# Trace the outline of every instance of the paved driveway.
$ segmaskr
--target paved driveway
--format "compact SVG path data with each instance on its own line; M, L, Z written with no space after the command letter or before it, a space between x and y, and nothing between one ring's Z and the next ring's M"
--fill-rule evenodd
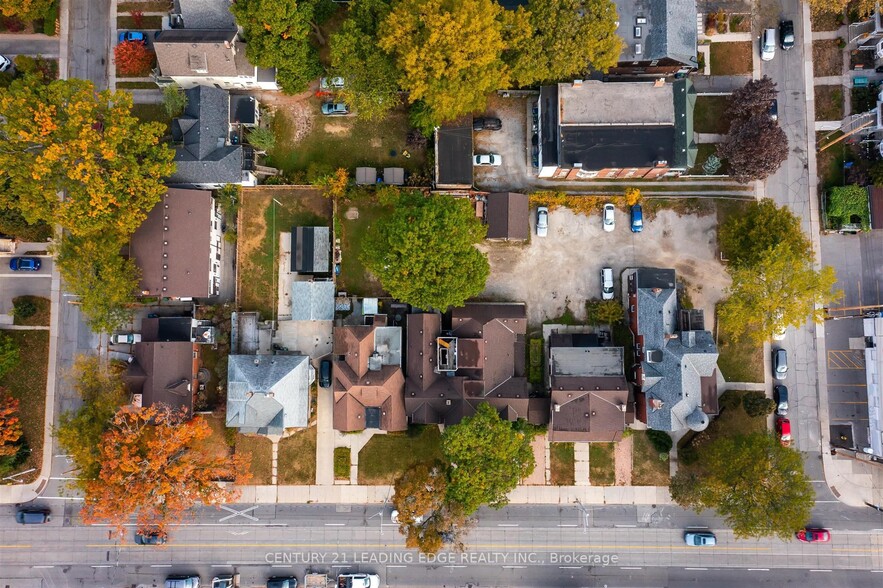
M487 242L479 247L488 253L492 272L483 295L527 303L530 324L537 325L546 319L561 316L566 302L579 319L585 316L585 300L600 297L600 269L606 266L613 267L617 285L617 292L621 291L619 275L625 268L639 266L675 268L679 278L690 284L690 293L695 307L712 313L725 288L729 285L729 278L716 257L716 216L680 216L670 211L662 211L652 220L645 220L646 225L643 233L630 233L627 213L617 210L615 232L605 233L602 228L600 216L577 215L563 207L550 212L548 237L542 238L535 237L535 210L531 211L531 241L523 244Z
M50 298L51 282L53 267L53 259L49 256L38 256L41 260L41 268L38 272L15 271L10 270L9 265L10 255L0 256L0 322L3 322L4 315L8 315L13 307L13 299L20 296L29 295ZM11 323L11 316L7 322Z

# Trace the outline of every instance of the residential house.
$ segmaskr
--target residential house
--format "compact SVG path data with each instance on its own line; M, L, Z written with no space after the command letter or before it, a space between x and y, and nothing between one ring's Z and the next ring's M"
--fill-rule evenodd
M468 116L436 128L435 135L435 187L439 189L467 190L472 187L473 179L473 140L472 117Z
M335 328L333 332L333 355L332 386L334 398L333 424L337 431L360 431L366 429L378 429L388 431L402 431L407 429L408 421L403 400L404 378L401 367L402 355L402 333L400 327L386 326L385 315L373 316L372 325L348 325Z
M635 339L635 348L633 380L636 387L635 408L637 418L653 429L668 431L692 430L701 432L709 425L709 415L718 414L718 353L713 335L704 329L704 316L701 310L679 310L675 269L639 268L628 274L629 327Z
M140 291L143 296L174 299L206 298L216 296L220 293L222 257L220 212L210 191L175 188L169 188L161 200L148 214L146 219L133 235L130 242L130 254L141 270Z
M866 428L853 427L852 433L853 443L857 448L861 448L864 453L869 453L878 461L883 460L883 378L883 355L880 351L883 346L883 318L878 316L863 319L863 332L865 344L864 357L866 376L867 409L868 423ZM867 444L863 438L867 434Z
M226 425L245 433L254 433L264 435L282 435L288 428L303 428L309 426L310 408L310 385L316 379L308 357L297 355L230 355L228 363L228 379Z
M405 383L405 407L411 423L452 425L473 414L480 403L490 403L505 420L515 421L521 418L536 424L544 424L548 418L548 400L530 397L525 371L525 336L527 327L526 306L522 303L467 303L464 307L452 309L449 327L442 325L443 317L436 313L411 314L407 316L407 379Z
M297 226L292 228L291 235L291 258L290 271L302 274L328 274L330 270L330 228L323 226L311 227Z
M549 440L553 442L616 442L622 439L623 430L634 421L633 402L630 397L630 388L624 376L623 347L601 347L595 335L576 333L552 333L548 340L548 368L551 397Z
M169 24L171 28L182 29L205 29L232 30L238 28L230 9L231 0L174 0L170 11Z
M216 330L211 320L202 320L189 317L161 316L159 317L149 317L141 320L141 334L143 342L189 342L201 344L215 344Z
M333 280L304 280L295 278L291 284L291 320L298 321L333 321L335 312L335 297L336 289Z
M195 396L198 390L197 373L199 362L199 346L188 341L184 342L140 342L133 345L133 359L128 365L124 378L133 400L133 405L148 407L156 403L163 403L175 409L183 408L192 416Z
M623 48L616 66L609 69L608 76L640 76L656 78L668 75L686 75L698 68L697 51L698 40L697 19L697 0L614 0L617 9L618 25L616 33L623 41Z
M487 207L485 216L487 225L486 239L503 240L515 240L519 241L528 240L530 231L529 216L529 200L527 194L504 192L502 193L492 193L487 196Z
M186 91L188 102L182 115L172 120L172 136L174 144L176 172L167 180L170 185L185 185L212 189L221 187L226 184L237 184L245 186L256 186L257 179L254 173L254 153L251 147L242 145L238 132L231 132L230 117L230 96L227 91L205 86L198 86Z
M539 166L538 177L559 180L576 180L620 178L656 178L681 174L694 165L698 149L693 139L693 112L696 96L692 83L686 79L679 79L669 83L659 79L655 82L609 83L594 81L578 81L542 87L538 104Z

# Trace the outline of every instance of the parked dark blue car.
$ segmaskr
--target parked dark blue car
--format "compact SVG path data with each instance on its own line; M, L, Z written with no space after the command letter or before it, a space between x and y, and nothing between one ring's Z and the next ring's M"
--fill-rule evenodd
M41 267L41 262L39 258L33 257L14 257L10 259L9 266L12 271L38 271Z
M631 227L631 231L636 233L642 231L643 227L643 218L642 209L640 204L634 204L631 209L631 221L630 225Z

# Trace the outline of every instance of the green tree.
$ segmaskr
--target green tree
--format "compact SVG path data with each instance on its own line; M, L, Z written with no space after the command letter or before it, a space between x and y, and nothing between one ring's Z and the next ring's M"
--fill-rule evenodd
M58 249L56 262L67 288L78 295L82 311L94 331L107 333L111 332L129 320L132 312L131 305L139 283L140 271L132 259L124 259L120 254L122 243L112 235L82 239L74 237L65 237Z
M612 299L614 300L603 300L598 302L597 309L597 318L599 324L613 324L618 322L623 319L624 311L622 304L618 300Z
M170 119L175 118L181 115L186 107L188 102L187 97L183 90L177 84L173 83L163 87L163 105L167 115Z
M484 238L486 230L477 219L468 200L441 196L425 197L418 192L403 192L390 214L378 220L364 239L361 254L367 269L377 276L385 290L393 297L422 308L446 309L450 306L461 306L465 300L482 292L489 273L489 265L486 257L474 246Z
M787 207L778 207L772 199L766 198L757 202L751 202L737 214L732 215L719 227L719 241L721 249L728 261L729 266L752 267L766 257L769 249L785 244L795 254L812 260L812 245L802 230L800 219Z
M256 150L266 152L271 151L275 146L275 134L271 129L263 127L256 127L248 131L247 137L248 143L252 145Z
M752 390L746 392L742 398L742 405L746 414L751 417L757 417L766 416L772 413L776 409L776 404L774 400L766 397L763 391L756 390Z
M19 347L17 342L11 337L5 334L0 334L0 378L10 372L19 362Z
M767 116L772 101L776 99L778 94L777 85L771 78L765 76L760 79L747 82L743 87L733 92L729 100L727 111L731 121L745 121L762 114Z
M399 103L398 71L391 56L380 48L377 42L378 28L390 11L390 3L386 0L362 0L349 3L348 16L337 33L333 34L330 41L333 73L344 78L345 86L339 93L342 99L352 107L358 117L367 120L380 120Z
M833 187L830 191L828 199L828 216L839 221L841 225L853 222L853 217L858 217L863 230L870 231L870 218L868 192L864 187L855 185Z
M616 5L610 0L530 0L527 7L527 17L529 21L529 33L526 39L510 42L510 48L515 44L515 50L507 52L507 59L512 63L512 78L519 86L569 79L587 73L590 69L604 71L616 64L623 47L623 41L616 35L617 23Z
M672 497L680 506L700 511L711 507L724 517L738 538L757 537L775 535L784 540L790 539L795 531L804 527L809 520L816 496L804 471L801 454L793 449L783 447L775 437L765 432L729 437L720 437L700 448L698 467L700 472L681 470L672 480L670 489Z
M732 122L728 133L723 141L718 144L717 155L729 162L731 176L741 183L757 180L764 180L778 169L788 156L788 138L777 122L765 112L743 121L738 119Z
M228 222L236 222L241 201L241 186L237 184L226 184L215 192L216 199Z
M162 179L174 172L173 151L158 140L165 130L161 123L141 123L131 113L132 99L130 93L104 91L96 93L91 82L75 79L53 81L47 85L33 75L12 81L9 88L0 90L0 137L4 146L0 151L0 180L6 179L7 190L0 191L0 207L16 207L28 223L47 222L61 225L75 236L114 234L128 236L138 227L166 190ZM58 191L65 191L65 199L58 198Z
M231 4L230 9L246 38L246 54L250 62L259 67L275 67L277 71L277 81L285 93L297 93L306 89L310 82L321 74L317 49L309 42L312 34L321 45L325 43L318 25L333 11L333 4L328 0L240 0Z
M460 423L445 430L442 439L443 452L450 465L447 498L449 502L460 506L466 515L472 514L481 506L486 504L497 509L508 504L507 494L524 478L531 474L536 464L530 444L530 436L514 429L511 423L503 420L491 405L482 402L478 407L474 416L463 419Z
M487 96L490 92L505 86L509 79L508 69L500 57L506 46L501 19L502 8L492 0L399 0L379 28L378 46L393 56L395 64L400 73L400 86L407 91L411 102L423 101L437 124L468 113L485 109Z
M16 17L24 21L28 21L40 19L45 17L49 11L55 0L5 0L0 7L0 12L3 16L12 17Z
M70 377L76 391L83 403L77 410L65 412L61 416L57 427L53 432L61 448L70 456L79 471L74 486L84 491L86 482L97 478L101 468L99 449L101 438L111 425L112 418L127 399L127 389L121 377L122 369L117 364L103 365L97 356L78 356L75 361Z

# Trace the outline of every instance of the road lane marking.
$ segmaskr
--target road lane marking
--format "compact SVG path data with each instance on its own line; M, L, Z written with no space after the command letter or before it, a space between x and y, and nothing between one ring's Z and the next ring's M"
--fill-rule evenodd
M558 524L558 527L576 527L579 525L575 524Z
M274 564L270 566L273 568L291 568L295 567L292 565L278 564Z
M559 569L582 569L582 566L559 566Z
M26 544L28 545L0 545L0 549L28 549L32 547L30 544Z
M230 519L241 516L245 518L255 522L259 520L258 518L252 515L246 514L260 507L257 505L247 508L241 511L238 511L225 505L220 505L220 508L229 512L233 513L233 514L223 517L218 520L219 523L222 523Z
M387 569L392 568L406 568L409 566L403 565L387 565L386 567Z
M345 523L325 523L324 526L346 526Z
M31 569L50 569L56 567L53 565L36 565L31 567L33 568Z
M92 565L89 567L96 568L111 568L115 566L111 565Z
M622 567L619 569L626 570L640 570L643 568L639 567Z
M707 568L701 567L703 568L697 567L686 567L685 570L692 571L706 571L709 569Z
M520 525L516 524L498 524L498 527L517 527Z
M527 567L525 566L517 566L513 565L511 566L502 566L503 569L523 569Z
M615 525L616 528L635 528L638 526L636 525Z
M822 572L826 573L831 572L833 571L830 569L811 569L808 571L813 572Z
M765 568L748 568L748 571L770 571L769 569Z
M172 564L155 564L150 566L152 568L168 568L172 567Z

